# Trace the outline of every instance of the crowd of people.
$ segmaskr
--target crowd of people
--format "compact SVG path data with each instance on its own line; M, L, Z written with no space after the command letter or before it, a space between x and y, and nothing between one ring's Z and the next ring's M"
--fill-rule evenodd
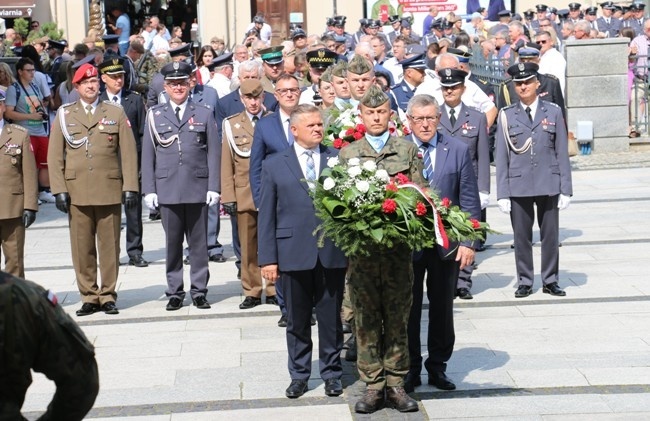
M10 69L0 66L0 116L15 123L3 123L0 145L5 149L0 169L9 182L0 187L0 197L16 199L6 211L0 206L0 227L7 272L23 277L25 229L36 219L37 196L69 215L73 265L83 305L75 314L118 314L117 274L122 206L126 216L126 242L130 266L143 267L142 202L151 210L150 219L161 219L165 233L166 311L180 310L186 300L183 265L189 265L191 303L199 309L208 309L209 262L226 262L219 238L221 209L230 216L236 260L244 298L238 307L244 311L266 303L281 308L280 327L285 327L291 382L285 396L296 399L306 393L311 372L311 326L318 324L320 373L328 397L343 394L341 359L355 361L366 390L354 406L358 413L372 413L386 405L403 412L418 411L418 403L408 395L421 384L423 367L431 385L446 391L456 387L444 371L454 347L453 299L472 299L472 277L477 252L483 251L486 243L475 241L416 251L402 246L373 250L370 257L346 256L330 241L319 247L314 231L319 225L309 193L329 159L372 161L393 177L402 174L422 187L429 187L478 220L486 221L491 191L501 211L510 215L513 232L517 299L534 294L532 235L535 212L540 230L542 292L555 296L567 295L559 283L559 210L569 207L572 191L566 122L563 41L588 37L643 36L650 23L643 21L643 6L635 3L627 11L607 1L597 11L572 2L566 11L539 5L519 20L502 10L499 22L488 24L485 10L478 10L467 23L453 15L438 19L439 10L433 5L420 37L407 16L390 16L387 34L381 21L363 18L356 33L345 32L346 17L328 17L326 33L313 36L296 27L288 40L272 46L272 31L261 15L256 15L241 42L229 50L218 36L196 51L153 17L145 18L143 31L125 39L115 10L115 34L103 36L103 47L89 38L71 48L66 42L49 40L44 62L36 48L23 47L14 82ZM324 145L326 129L347 109L353 109L364 126L364 136L343 148ZM472 53L502 61L509 77L501 86L493 87L471 72ZM429 298L426 359L422 354L420 339L422 304L425 287ZM396 121L409 129L401 138L390 127ZM490 183L490 163L496 165L496 195ZM352 333L344 344L343 333Z

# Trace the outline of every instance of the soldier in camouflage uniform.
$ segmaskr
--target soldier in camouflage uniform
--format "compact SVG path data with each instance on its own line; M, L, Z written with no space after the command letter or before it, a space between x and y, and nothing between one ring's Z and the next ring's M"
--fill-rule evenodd
M408 396L403 388L404 378L409 368L409 357L407 335L407 326L412 297L413 274L411 264L411 251L405 244L390 248L378 248L368 257L349 256L349 283L351 299L354 308L358 351L357 365L361 379L368 385L364 395L355 405L355 412L371 413L381 408L384 402L402 412L418 411L418 403ZM426 185L422 172L422 161L418 157L417 147L404 139L389 136L388 126L391 110L388 96L376 85L372 85L360 101L361 117L367 131L366 136L341 150L339 157L342 164L353 158L358 158L362 161L372 160L392 176L402 173L418 185Z
M0 272L0 379L0 420L24 420L20 412L24 400L25 394L32 380L31 370L43 373L56 384L57 388L55 395L46 412L38 420L82 420L94 403L99 389L98 370L94 355L94 348L79 328L57 303L56 296L38 285L12 276L4 272Z

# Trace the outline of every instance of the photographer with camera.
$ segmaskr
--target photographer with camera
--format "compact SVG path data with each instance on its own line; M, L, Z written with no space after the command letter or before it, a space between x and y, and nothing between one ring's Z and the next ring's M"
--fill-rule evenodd
M50 203L54 203L55 199L51 193L47 161L49 126L49 116L47 108L48 99L44 95L41 89L34 83L35 69L34 61L24 56L16 63L17 81L8 87L6 94L6 107L5 118L27 129L30 137L31 146L35 156L38 171L39 193L39 200Z

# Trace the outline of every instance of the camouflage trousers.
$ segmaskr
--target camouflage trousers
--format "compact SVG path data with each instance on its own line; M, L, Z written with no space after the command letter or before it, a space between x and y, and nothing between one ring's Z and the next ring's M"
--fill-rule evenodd
M412 302L412 291L413 275L411 263L411 250L404 248L395 248L389 251L374 254L370 256L358 258L353 257L349 258L349 279L350 297L353 305L355 322L354 327L357 338L358 355L357 366L361 380L371 389L382 389L386 386L390 387L403 386L403 380L409 369L409 359L407 329L409 314Z

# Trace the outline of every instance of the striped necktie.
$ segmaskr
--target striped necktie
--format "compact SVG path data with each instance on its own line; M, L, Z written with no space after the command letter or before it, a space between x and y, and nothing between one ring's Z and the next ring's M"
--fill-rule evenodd
M316 174L315 163L313 157L313 151L307 150L303 152L307 156L306 163L306 169L305 174L307 182L310 188L314 188L314 182L316 179Z
M421 144L420 149L422 153L424 166L424 177L430 184L433 177L434 172L431 159L430 152L431 146L429 142Z

